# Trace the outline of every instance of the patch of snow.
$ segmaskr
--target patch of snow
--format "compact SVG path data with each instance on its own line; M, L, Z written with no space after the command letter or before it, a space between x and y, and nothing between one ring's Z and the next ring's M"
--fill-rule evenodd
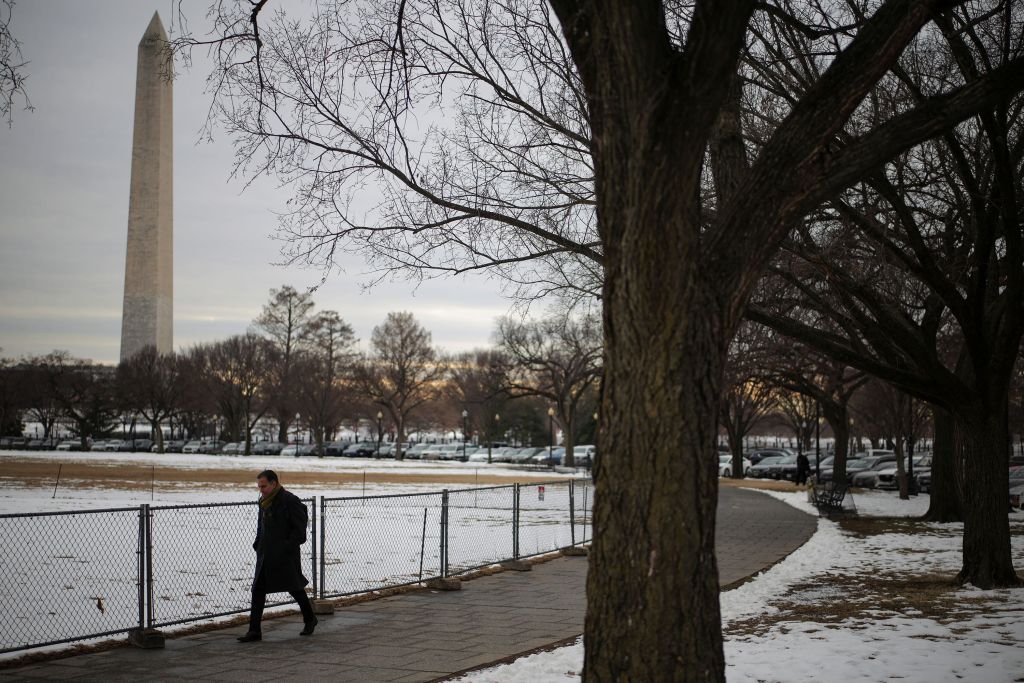
M940 623L909 607L901 613L876 608L834 624L784 619L760 635L725 636L726 676L729 683L764 683L831 680L858 683L897 680L903 683L926 683L958 679L981 683L1001 683L1022 679L1024 669L1024 589L982 591L970 586L952 592L953 598L963 598L963 615L950 615L948 623ZM748 618L780 613L773 601L784 596L787 603L827 605L845 599L840 589L831 585L836 577L890 575L952 574L960 569L962 524L929 524L921 534L885 533L863 537L845 533L837 523L821 517L815 535L791 555L748 582L720 596L723 626ZM583 645L581 640L571 645L457 678L462 683L550 683L579 680L583 664ZM854 495L861 516L910 517L925 514L928 504L927 495L901 502L894 493L872 492ZM812 514L817 514L804 492L762 491ZM1013 561L1018 567L1024 564L1024 536L1013 536ZM1012 516L1011 526L1024 525L1020 513Z

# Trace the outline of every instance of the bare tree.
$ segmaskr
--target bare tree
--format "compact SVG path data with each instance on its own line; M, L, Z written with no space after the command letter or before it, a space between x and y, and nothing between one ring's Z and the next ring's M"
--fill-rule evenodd
M22 100L24 110L33 110L25 86L27 79L25 71L28 64L22 54L20 41L15 37L12 27L15 4L14 0L0 0L0 118L6 119L9 127L13 124L13 112L17 100Z
M374 328L371 339L371 352L361 365L357 374L357 386L387 413L396 428L395 459L404 459L402 448L408 423L418 410L440 391L440 384L446 373L446 368L432 344L430 333L417 322L410 312L391 312L381 325Z
M1001 498L1007 485L1007 445L1006 414L1010 378L1024 333L1024 240L1019 208L1024 198L1019 157L1024 129L1024 99L1009 93L979 110L978 117L878 168L864 182L832 199L820 214L800 226L786 249L790 255L774 272L799 292L799 303L789 310L802 308L833 321L829 334L809 327L785 313L754 318L945 410L954 423L955 468L964 516L963 564L958 580L981 586L1017 585L1020 581L1013 567L1008 523ZM937 16L935 25L910 50L857 122L853 130L868 128L894 108L916 106L953 81L970 84L1021 60L1024 48L1019 41L1024 2L1002 2L986 13L974 5Z
M279 360L272 344L252 332L242 335L237 335L211 345L206 350L205 377L214 394L222 416L229 428L232 437L240 437L245 443L245 455L251 454L252 430L269 408L269 399L268 395L270 371Z
M278 441L286 444L289 424L295 415L298 401L296 375L294 371L296 353L302 332L309 321L314 304L310 292L300 293L291 286L285 285L278 289L270 289L270 301L264 305L261 313L253 323L276 345L278 361L269 369L272 379L267 391L271 405L269 409L278 421Z
M20 436L22 432L22 413L25 407L25 390L23 369L17 367L14 359L0 356L0 436L14 435ZM44 435L48 438L49 434Z
M352 327L343 321L336 311L320 311L302 329L303 361L297 366L302 369L299 391L300 404L307 419L315 441L318 455L323 457L325 436L332 432L340 422L345 408L345 384L351 382L355 359L355 337Z
M509 362L507 390L512 397L537 396L547 400L564 435L565 457L564 461L567 466L574 466L573 452L579 407L591 387L600 380L602 347L598 321L590 316L577 319L562 319L554 318L537 321L520 322L507 318L500 320L496 334L498 343Z
M130 409L139 413L150 423L152 436L159 453L164 453L164 444L162 424L172 416L180 406L185 389L186 379L182 374L178 357L174 354L161 354L151 345L145 347L133 356L121 362L117 370L118 391Z
M430 268L450 272L483 266L565 264L592 267L600 282L605 346L595 524L585 632L585 675L591 680L655 680L672 671L679 680L723 680L724 674L714 539L717 473L706 454L714 445L724 358L754 284L795 222L899 153L1020 90L1024 61L1016 58L982 75L949 84L852 139L839 140L844 125L925 24L958 2L881 0L838 27L811 2L803 14L787 13L789 3L724 0L664 4L653 0L554 0L547 4L419 1L344 3L323 0L307 22L266 11L267 4L214 2L217 109L240 144L239 155L253 172L276 172L296 184L299 213L285 228L308 242L298 253L330 257L341 243L363 249L386 271L393 267L420 277ZM820 23L821 70L799 95L775 103L786 115L764 126L748 149L729 94L742 57L751 53L751 19L779 13L800 29ZM540 168L566 168L583 183L551 185L547 175L505 174L501 154L460 156L454 140L466 139L470 153L497 130L517 136L512 149L550 151ZM425 109L451 102L467 107L489 99L484 118L456 116L422 127ZM385 193L385 203L363 212L355 195L366 183ZM580 114L581 131L564 124L568 118L531 105L542 100ZM471 57L479 53L500 67L484 71ZM706 176L713 179L714 202L702 196ZM539 200L502 206L507 195ZM531 69L533 52L552 67ZM482 131L462 121L494 122Z
M84 450L90 438L101 436L109 431L115 422L117 413L115 384L116 370L112 367L95 364L88 360L76 359L65 353L55 353L47 357L53 360L52 371L49 375L54 396L63 416L71 421L73 431L80 439Z
M479 434L481 444L485 442L489 444L497 440L500 427L500 416L506 409L509 399L507 392L509 363L507 358L499 351L494 349L482 349L461 354L450 360L448 390L458 409L467 411L468 432Z
M743 460L743 439L775 406L774 390L764 379L766 340L765 328L744 323L732 341L723 376L720 421L725 428L732 455L732 477L742 479L744 475Z
M47 355L30 357L23 363L21 368L23 399L30 419L41 424L44 438L50 438L62 412L55 389L59 366L69 358L67 351L55 351Z

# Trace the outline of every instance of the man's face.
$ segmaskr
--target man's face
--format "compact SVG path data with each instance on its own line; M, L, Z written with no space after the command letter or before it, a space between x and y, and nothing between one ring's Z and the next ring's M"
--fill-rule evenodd
M273 493L279 483L270 481L265 477L258 477L257 481L257 485L261 495L265 497Z

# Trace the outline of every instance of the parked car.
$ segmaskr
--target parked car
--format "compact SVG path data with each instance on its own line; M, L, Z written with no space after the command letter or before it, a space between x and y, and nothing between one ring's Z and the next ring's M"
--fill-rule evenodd
M197 440L193 440L187 442L183 447L182 452L186 454L191 454L200 453L204 442Z
M489 449L487 447L483 447L468 455L468 462L488 462L488 453ZM498 448L492 447L490 450L491 462L500 462L497 458L498 454L504 450L503 448Z
M75 439L70 439L68 440L63 440L58 443L56 450L61 451L84 451L81 440Z
M896 455L883 455L881 456L870 456L863 461L868 464L866 468L852 473L848 470L850 485L856 487L873 489L877 487L878 483L878 474L880 471L895 468Z
M565 448L561 447L556 447L552 449L545 448L532 457L533 464L549 467L562 464L565 452ZM486 449L482 449L485 451L486 458Z
M894 461L885 468L877 471L876 476L876 484L877 488L887 490L893 490L898 489L899 483L897 474L898 470ZM931 456L923 456L915 457L913 461L913 468L915 472L925 469L930 468L931 460Z
M363 441L365 442L357 442L350 445L342 451L342 455L346 457L370 457L374 454L376 446L375 442Z
M236 455L244 453L245 447L244 442L232 442L224 445L220 452L224 455Z
M760 461L750 467L747 471L747 476L752 478L763 479L771 478L771 468L781 461L786 456L778 455L772 455L768 456L763 456Z
M926 493L930 493L931 471L929 470L914 474L917 482L917 487L920 492Z
M591 444L585 445L576 445L573 449L573 456L574 466L589 468L593 466L593 462L596 455L596 446Z
M786 448L764 448L752 451L745 455L752 465L758 465L763 459L771 457L779 458L796 455Z
M1009 477L1009 502L1011 509L1014 508L1024 509L1024 466L1016 466L1010 468Z
M730 454L719 454L719 477L731 477L733 470L733 456ZM750 461L746 458L742 458L743 468L743 475L746 476L752 466Z
M475 449L471 444L451 443L441 447L439 451L439 459L444 460L464 461L464 454L468 459L468 453Z
M280 455L282 450L286 445L282 443L273 441L264 441L256 443L252 446L251 451L253 455Z
M424 443L418 443L410 447L405 453L404 457L408 459L420 459L423 452L432 447L432 444Z
M181 453L186 442L182 440L165 440L163 443L165 453ZM158 446L155 441L149 450L154 453L158 452Z

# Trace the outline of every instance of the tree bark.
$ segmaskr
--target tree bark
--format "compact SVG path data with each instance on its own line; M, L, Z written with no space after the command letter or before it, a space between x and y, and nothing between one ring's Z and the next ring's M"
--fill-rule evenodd
M955 415L953 421L954 450L962 497L964 517L963 548L963 566L957 578L959 583L970 584L983 589L1019 586L1021 582L1013 567L1008 517L1008 497L1009 482L1007 460L1007 435L1004 430L1004 417L1001 411L974 411L970 416Z
M849 437L849 429L847 419L847 414L844 403L841 410L836 406L840 405L827 402L822 402L822 413L832 430L834 436L833 485L840 486L847 484L847 468Z
M602 416L601 453L596 472L595 529L587 587L588 603L585 631L587 681L703 681L724 679L724 659L720 626L718 571L714 550L715 517L718 488L717 461L708 456L715 444L720 376L724 355L710 305L698 304L692 294L681 298L651 296L647 304L671 300L686 311L687 353L682 355L665 334L660 349L648 342L656 338L665 318L651 310L633 317L629 325L607 325L605 397ZM626 292L645 298L639 288L615 291L606 301L613 314L623 305L640 306Z
M929 509L922 519L926 521L945 523L963 521L962 509L954 471L954 451L952 422L949 414L941 408L933 407L934 438L931 471L931 482L929 490Z

